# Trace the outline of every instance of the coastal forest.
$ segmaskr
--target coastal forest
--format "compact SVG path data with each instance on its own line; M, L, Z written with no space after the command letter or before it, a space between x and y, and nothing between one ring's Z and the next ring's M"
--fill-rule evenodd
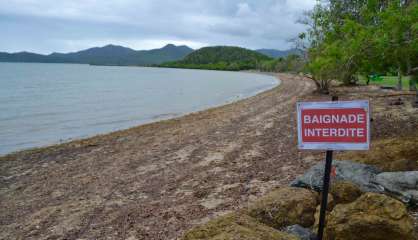
M260 49L255 51L239 47L229 46L216 46L214 47L205 47L197 50L191 53L181 60L163 63L159 65L160 67L181 68L216 70L234 71L249 70L256 70L268 72L300 72L304 70L304 66L305 64L302 57L302 51L298 49L292 49L285 51L281 51L269 49Z
M188 55L184 59L177 61L164 63L159 66L165 67L182 68L200 69L221 70L226 70L235 71L242 70L255 69L262 62L268 61L272 61L272 58L263 54L243 48L238 47L224 46L218 46L214 47L205 47L195 51Z
M379 0L357 1L341 0L339 1L329 1L325 4L318 3L313 10L307 13L302 22L308 26L308 31L300 34L297 43L300 48L304 50L305 70L315 82L320 90L327 91L331 80L337 80L347 85L358 83L363 77L368 84L373 76L397 76L398 81L397 88L402 90L402 77L410 76L410 90L416 90L418 59L418 0Z

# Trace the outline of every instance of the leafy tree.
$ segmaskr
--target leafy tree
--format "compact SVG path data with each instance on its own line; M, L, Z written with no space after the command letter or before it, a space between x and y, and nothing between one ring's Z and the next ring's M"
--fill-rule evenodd
M306 64L302 56L293 54L291 54L277 62L274 68L275 71L280 72L288 72L299 73L304 71L305 65Z
M347 84L355 83L359 74L368 76L372 73L383 72L396 68L399 76L411 74L411 69L417 65L417 56L418 52L417 43L418 37L417 32L418 5L417 1L385 0L331 0L319 2L312 11L307 14L307 18L303 22L309 26L308 33L299 35L301 39L308 39L309 46L307 57L308 62L307 67L311 74L312 79L316 82L319 89L324 92L328 92L329 83L333 80L337 80Z
M416 57L418 53L417 43L418 39L417 29L418 17L418 4L411 1L391 1L385 10L378 14L378 18L380 22L376 32L376 44L379 51L382 52L382 58L390 59L391 65L396 66L398 74L398 89L402 90L402 75L410 75L412 67L417 66ZM382 59L383 62L386 61Z

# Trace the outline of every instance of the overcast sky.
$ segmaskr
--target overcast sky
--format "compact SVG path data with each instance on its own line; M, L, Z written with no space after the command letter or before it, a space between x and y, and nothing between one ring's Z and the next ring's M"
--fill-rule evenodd
M194 48L213 45L235 45L253 49L262 48L286 49L292 47L288 40L304 30L304 26L295 23L303 12L312 8L316 1L312 0L0 0L0 51L15 52L22 50L43 53L75 51L95 46L102 46L110 43L130 47L136 49L146 49L159 48L168 43L184 44Z

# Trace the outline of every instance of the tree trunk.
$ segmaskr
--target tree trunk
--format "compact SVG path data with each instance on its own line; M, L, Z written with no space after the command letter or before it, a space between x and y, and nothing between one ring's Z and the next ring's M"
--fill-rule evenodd
M408 59L407 64L407 70L406 74L410 76L409 85L409 90L411 91L415 91L417 90L416 86L417 82L417 80L411 65L410 61Z
M417 89L415 85L416 96L415 99L415 107L418 108L418 87ZM411 76L411 82L413 78L414 81L413 81L414 83L414 84L418 82L418 75L416 72L415 74Z
M329 92L329 80L321 80L322 84L320 91L322 94L327 94L328 96Z
M416 91L417 89L416 84L416 80L412 75L409 81L409 90L412 91Z
M400 67L398 70L398 79L397 90L401 91L402 89L402 75Z
M415 103L415 107L417 107L418 109L418 87L417 89L415 85L418 81L418 67L414 67L416 68L411 68L409 72L410 74L411 79L410 81L414 83L415 90L416 92ZM411 90L411 85L410 88Z
M418 88L417 91L415 95L415 107L418 108Z

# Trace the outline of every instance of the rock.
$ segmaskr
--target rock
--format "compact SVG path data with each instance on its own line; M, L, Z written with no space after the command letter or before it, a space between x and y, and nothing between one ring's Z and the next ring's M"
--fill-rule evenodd
M384 188L384 189L388 194L393 196L406 203L413 205L418 205L418 171L409 171L407 172L387 172L381 173L376 176L375 182Z
M304 227L310 227L314 222L314 215L315 209L318 203L318 194L307 189L287 187L283 187L273 191L264 197L260 199L248 207L248 214L261 222L277 229L291 225L298 224Z
M180 240L197 240L201 239L210 240L234 240L238 239L243 240L297 240L297 237L287 233L282 232L262 224L249 216L237 213L232 213L215 219L201 226L196 227L186 233Z
M284 229L284 232L297 236L300 240L316 240L316 235L309 229L301 227L303 226L297 225L291 225L293 226L289 226Z
M312 228L315 233L316 231L317 233L319 224L320 210L321 206L319 205L318 205L315 212L314 217L315 221L313 226ZM331 211L328 209L327 208L325 222L326 224L328 216Z
M314 222L313 229L316 233L318 230L319 221L320 213L320 207L322 206L318 205L315 212L314 217ZM328 217L329 211L326 212L326 213ZM327 216L325 221L326 223L327 218Z
M382 190L379 186L372 182L375 177L380 171L376 168L370 165L360 163L356 163L349 161L339 161L335 160L332 165L336 168L336 172L335 181L348 181L352 182L358 186L362 191L367 192L381 192ZM300 176L290 184L295 187L300 187L312 189L318 191L322 190L324 170L324 166L325 162L324 161L310 168L304 175Z
M366 193L350 204L343 204L337 205L331 213L327 217L327 225L325 231L325 240L336 240L340 239L349 240L410 240L414 239L414 235L413 220L408 214L406 207L399 201L382 194L374 193Z
M354 201L359 197L361 196L362 192L357 185L347 181L339 181L332 183L330 190L331 195L333 196L334 204L339 204L350 203Z
M321 205L318 205L316 208L314 215L314 223L313 228L312 226L313 231L317 232L319 223L320 211ZM326 214L328 215L333 209L335 206L335 202L333 196L330 194L328 194L328 198ZM320 196L320 204L321 202L322 194Z
M330 194L328 194L327 205L327 211L332 211L332 210L336 204L336 203L333 196ZM322 192L319 196L319 204L321 203L322 199Z
M375 166L385 172L410 171L418 171L418 162L417 158L418 154L418 149L417 145L418 141L418 135L414 136L402 137L398 136L387 138L373 140L373 147L367 151L350 151L336 154L336 159L349 159L354 162L367 164Z

